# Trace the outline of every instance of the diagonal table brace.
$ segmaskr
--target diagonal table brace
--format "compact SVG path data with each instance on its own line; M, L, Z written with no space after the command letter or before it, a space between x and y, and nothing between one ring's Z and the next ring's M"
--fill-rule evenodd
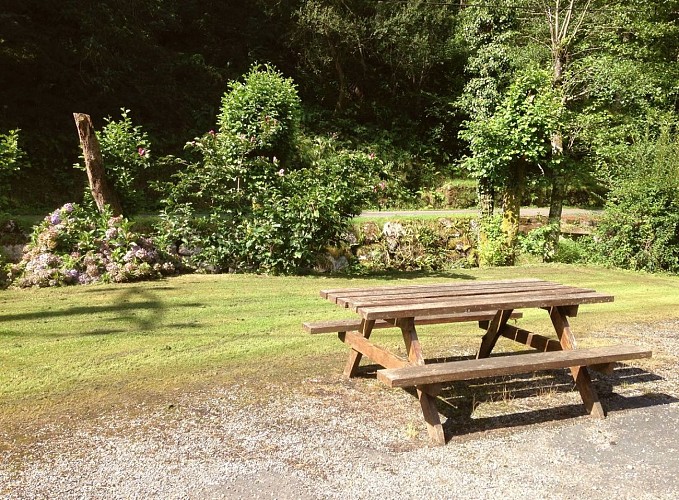
M351 349L343 374L346 378L351 378L355 376L359 366L363 354L357 350L353 348ZM366 339L370 338L376 320L367 320L363 319L361 322L360 334ZM347 332L338 332L341 334Z
M489 357L498 339L510 318L513 311L511 308L507 310L499 310L491 321L483 338L478 353L477 351L476 359L486 358Z

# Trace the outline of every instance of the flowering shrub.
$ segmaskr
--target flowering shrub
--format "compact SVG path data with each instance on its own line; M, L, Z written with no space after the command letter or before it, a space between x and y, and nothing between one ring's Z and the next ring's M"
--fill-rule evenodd
M313 268L316 260L329 243L338 241L346 229L348 220L359 213L362 207L373 194L376 175L382 165L373 155L342 149L333 141L305 141L298 129L299 100L294 84L270 67L255 68L247 75L244 83L233 83L223 100L219 132L212 131L186 145L197 160L186 164L166 187L166 209L160 231L167 245L182 249L180 253L187 265L209 271L237 270L278 273L291 273Z
M21 262L14 266L11 273L14 285L21 287L41 287L104 282L124 282L156 278L162 275L174 273L176 267L171 256L157 249L152 240L132 231L130 222L121 216L112 217L110 213L92 213L79 205L68 203L47 216L34 230L30 242L25 248Z

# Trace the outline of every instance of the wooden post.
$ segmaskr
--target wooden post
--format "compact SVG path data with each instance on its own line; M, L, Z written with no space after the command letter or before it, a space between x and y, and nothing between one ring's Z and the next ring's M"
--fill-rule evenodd
M435 445L443 446L446 443L443 429L436 403L436 397L429 393L436 393L439 389L438 387L424 386L416 386L417 394L421 407L429 436ZM416 332L414 318L402 318L397 323L401 330L406 346L409 361L412 366L423 366L425 362L418 337Z
M105 205L109 205L114 216L122 215L122 207L115 192L106 180L103 160L99 143L96 137L90 116L82 113L75 113L73 114L78 131L86 168L90 188L96 204L100 212L103 212Z
M581 395L584 404L588 412L593 416L600 418L604 418L606 414L595 390L586 366L576 366L570 368L575 384ZM565 309L561 307L553 307L550 312L550 317L560 342L564 350L575 349L576 345L575 338L571 332Z

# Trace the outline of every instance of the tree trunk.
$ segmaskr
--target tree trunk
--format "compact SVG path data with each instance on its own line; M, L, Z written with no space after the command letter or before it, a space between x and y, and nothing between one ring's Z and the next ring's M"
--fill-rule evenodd
M491 181L486 177L479 179L478 187L480 215L482 219L488 218L492 216L494 211L494 201L495 191Z
M503 233L504 240L503 244L505 256L505 265L514 265L516 256L516 245L519 231L520 211L522 197L525 177L525 165L520 161L513 173L513 177L509 178L505 187L503 195L503 212L501 228Z
M561 232L561 217L563 209L563 203L565 196L565 181L564 176L561 172L555 171L552 174L551 184L550 205L549 210L548 221L551 231L546 234L545 247L543 251L543 260L546 262L552 262L558 250L559 240Z
M115 191L111 188L106 179L104 165L99 143L96 137L90 116L86 114L78 113L73 114L78 131L83 152L88 179L92 195L99 211L103 212L107 204L110 207L114 216L122 215L122 208Z
M488 245L492 246L492 242L490 241L487 230L487 225L489 224L494 212L494 200L495 194L494 187L491 182L487 177L479 178L478 189L480 222L479 226L478 249L480 258L479 265L484 266L489 264L484 257L491 251Z
M562 168L564 159L563 135L561 130L556 130L551 137L552 158L560 161L553 161L552 174L552 188L550 198L550 207L548 222L553 229L547 236L546 247L543 254L545 261L551 261L558 249L561 225L561 217L565 192L565 181ZM561 89L563 85L564 72L568 61L568 52L564 43L564 37L567 29L562 32L560 26L556 25L552 31L551 50L553 59L552 84L555 89ZM567 16L566 29L573 13L569 11ZM564 94L561 105L565 107L567 103L566 97Z
M551 139L552 157L561 161L553 161L552 176L552 188L550 198L550 209L548 219L548 223L553 229L547 236L546 247L543 254L545 261L551 261L558 249L561 225L561 216L563 208L563 203L565 195L565 181L562 166L564 158L563 135L559 129L553 133ZM555 88L560 88L563 84L563 73L566 62L567 53L562 49L560 44L553 42L552 48L553 56L553 68L552 83ZM566 106L565 95L562 101L562 106Z
M346 108L347 94L346 77L340 61L338 51L331 41L330 43L330 51L333 58L338 80L338 98L335 109L337 111L342 111Z

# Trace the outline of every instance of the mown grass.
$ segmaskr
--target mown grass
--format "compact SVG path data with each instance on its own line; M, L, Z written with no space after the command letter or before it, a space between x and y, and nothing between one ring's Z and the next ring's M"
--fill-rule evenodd
M353 316L351 312L338 308L318 297L319 289L351 286L525 277L543 278L615 294L615 303L583 306L580 315L572 321L575 334L586 341L587 331L623 329L629 324L679 318L679 278L584 267L557 265L539 265L517 268L470 270L439 274L398 274L366 278L332 277L276 277L245 275L188 275L151 283L0 291L0 425L20 425L32 419L52 419L62 415L95 415L108 409L166 397L204 384L293 384L308 377L339 375L347 352L334 335L309 336L300 328L303 321ZM479 330L472 324L423 328L420 335L427 354L436 355L456 350L473 352L479 340ZM542 311L528 311L520 324L535 329L544 328L546 316ZM374 337L381 344L400 349L402 342L397 331L382 331Z

